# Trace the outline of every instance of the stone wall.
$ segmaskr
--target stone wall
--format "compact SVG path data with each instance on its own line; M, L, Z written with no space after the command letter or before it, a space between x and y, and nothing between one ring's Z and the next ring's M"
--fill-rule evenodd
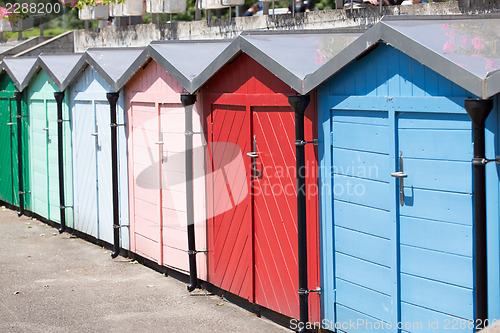
M25 50L16 54L15 57L24 56L37 56L42 53L53 53L74 52L75 47L74 44L74 31L69 31L59 35L51 38L35 46Z
M296 14L295 18L290 15L235 17L231 19L215 19L210 22L205 20L186 22L175 22L171 24L144 24L125 27L108 27L97 30L83 30L75 31L75 52L81 52L90 47L137 46L145 46L154 40L181 39L179 40L233 38L245 30L282 30L305 29L322 29L367 26L377 23L383 15L441 15L475 13L485 13L500 11L500 1L490 0L460 0L449 2L436 2L432 3L406 6L397 6L383 7L381 13L379 7L360 10L347 11L342 9ZM468 1L471 1L471 7L468 6Z

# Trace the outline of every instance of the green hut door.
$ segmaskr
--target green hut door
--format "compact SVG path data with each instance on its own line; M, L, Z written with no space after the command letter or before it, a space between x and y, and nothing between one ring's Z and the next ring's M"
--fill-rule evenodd
M30 119L31 177L32 191L31 195L33 212L52 221L60 222L60 212L58 164L57 115L57 105L53 95L56 90L46 73L42 71L30 84L28 95L28 104ZM65 186L65 201L67 206L72 205L72 193L71 136L69 122L65 122L64 129ZM63 103L63 118L69 120L67 102L67 98ZM66 224L72 228L72 214L68 211Z
M17 90L12 81L6 73L0 74L0 142L3 142L0 146L0 200L16 206L20 205L19 204L18 159L17 152L18 145L17 140L18 131L17 124L17 105L14 94ZM22 121L23 162L24 191L29 192L29 170L28 166L27 129L27 118L23 116ZM24 101L22 103L22 115L26 116L26 107ZM25 196L25 208L29 209L29 196Z

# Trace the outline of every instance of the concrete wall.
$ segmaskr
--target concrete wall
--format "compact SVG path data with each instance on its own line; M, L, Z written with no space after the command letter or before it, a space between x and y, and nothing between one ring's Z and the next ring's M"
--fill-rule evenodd
M37 45L16 54L15 53L15 57L24 56L37 56L42 53L52 53L73 52L75 48L74 45L74 31L69 31L59 35L51 38Z
M295 18L290 15L265 16L237 17L230 19L213 20L208 24L206 20L186 22L175 22L171 24L146 24L124 27L108 27L97 30L83 30L75 31L75 52L81 52L90 47L133 46L145 46L153 40L180 39L182 40L232 38L238 35L243 30L260 30L321 29L345 27L353 27L371 25L379 21L382 15L442 15L500 11L499 1L491 0L470 0L473 7L468 7L468 0L459 0L451 2L438 2L418 5L382 7L382 14L378 8L348 11L342 9L336 10L318 11L302 14L297 14Z
M34 36L36 37L31 37L23 41L20 41L16 43L11 47L4 49L0 54L0 60L7 56L12 56L24 51L28 49L30 49L46 40L51 37L46 37Z

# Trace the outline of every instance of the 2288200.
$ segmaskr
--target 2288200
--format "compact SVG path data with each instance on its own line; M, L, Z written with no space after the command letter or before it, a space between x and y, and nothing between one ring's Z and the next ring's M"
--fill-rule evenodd
M49 3L5 3L6 14L51 14L55 13L56 14L60 13L62 8L60 3L53 3L55 4Z

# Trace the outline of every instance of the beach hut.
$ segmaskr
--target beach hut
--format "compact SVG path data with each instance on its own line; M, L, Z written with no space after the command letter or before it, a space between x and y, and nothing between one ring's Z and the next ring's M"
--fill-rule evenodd
M4 69L14 84L17 90L14 94L16 101L16 124L17 133L21 133L21 136L17 136L17 174L18 178L17 182L19 198L19 215L23 214L25 209L32 211L32 200L31 191L32 187L31 178L31 151L29 145L29 126L30 122L27 107L25 89L29 80L37 68L35 65L37 61L37 57L29 57L13 58L5 57L2 63Z
M22 160L27 161L27 150L22 147L26 147L27 139L27 123L26 118L18 118L16 97L19 96L18 90L9 75L5 70L5 65L2 64L0 79L0 141L3 143L0 149L0 182L2 186L0 189L0 200L3 202L13 206L24 207L24 203L20 204L19 197L23 198L23 194L19 195L19 184L29 180L27 173L29 169L22 164ZM21 112L20 116L26 116L26 111L24 101L20 100ZM18 177L21 170L21 178Z
M60 178L59 156L61 151L65 149L64 156L71 156L71 142L69 122L63 124L64 130L61 137L63 145L59 146L58 115L59 108L64 119L68 120L67 102L63 99L58 104L54 93L61 92L49 75L47 67L37 59L19 90L26 88L25 97L28 113L28 135L30 178L30 189L31 209L33 213L42 218L61 224L61 231L63 231L65 223L61 221L60 183L71 184L71 172L64 173L64 178ZM66 201L69 207L72 202L71 186L66 192ZM71 159L65 159L63 164L64 170L71 170ZM68 214L66 223L72 224L72 214ZM63 56L60 62L56 62L65 71Z
M230 41L181 41L177 42L153 42L143 51L150 60L147 65L140 69L127 84L126 98L129 162L129 174L131 251L159 264L192 275L190 291L197 286L197 278L207 281L206 253L201 253L197 262L193 261L190 270L188 255L194 261L197 253L206 249L206 217L204 140L201 131L201 108L194 95L186 95L194 79L229 45ZM193 244L188 249L188 228L193 228L191 235ZM190 158L191 162L186 162L186 158Z
M316 134L316 100L314 91L307 95L304 92L304 80L329 59L358 37L360 33L350 33L346 31L325 31L321 32L290 32L284 33L248 32L237 38L197 79L203 99L203 129L208 145L208 163L215 172L207 176L207 197L209 282L261 306L289 317L300 318L300 322L318 321L320 317L319 243Z
M72 142L71 137L72 121L68 106L68 99L65 90L73 77L81 70L77 65L82 57L82 53L66 53L57 55L49 54L41 54L36 65L44 74L40 80L45 80L47 75L50 79L43 82L39 91L33 91L34 96L30 96L33 102L33 116L38 112L38 108L43 109L42 103L45 103L48 138L47 161L49 196L49 201L52 206L51 216L55 216L55 209L59 209L60 232L65 231L66 226L73 227L73 191L72 168ZM36 127L32 130L39 135ZM54 90L51 98L50 96L51 90Z
M124 85L128 79L125 75L128 69L135 64L142 50L138 48L97 48L87 50L81 61L90 65L84 67L83 72L74 79L69 89L71 114L73 121L73 156L75 229L100 241L114 245L113 258L119 254L120 242L123 249L129 249L128 187L125 103ZM132 73L140 67L140 62Z
M318 96L322 263L323 318L325 328L353 332L373 331L379 329L394 332L444 332L450 327L462 332L474 332L476 328L500 317L499 276L499 171L497 163L488 163L498 155L500 68L499 34L500 19L492 17L428 17L385 18L306 80L306 90L324 81L318 88Z

